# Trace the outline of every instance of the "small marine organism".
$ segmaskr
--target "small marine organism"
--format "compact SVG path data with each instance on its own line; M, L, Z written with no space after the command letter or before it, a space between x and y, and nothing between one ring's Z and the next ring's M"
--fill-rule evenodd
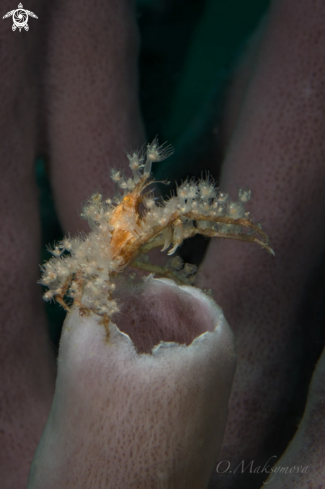
M117 302L114 298L117 276L128 267L143 270L155 275L172 279L178 284L193 284L197 266L183 263L180 257L176 256L168 260L165 266L159 266L148 261L147 254L152 249L162 247L162 251L169 250L167 255L173 255L184 240L199 234L209 237L234 239L258 244L270 253L274 254L268 243L268 238L259 225L252 222L249 213L245 209L245 204L250 200L251 192L247 189L239 189L237 201L231 201L227 194L222 193L210 176L200 180L188 179L177 187L176 195L172 195L166 200L155 198L152 189L154 179L150 177L152 163L162 161L173 153L173 148L165 143L160 146L156 137L153 142L140 151L127 155L133 178L127 178L118 170L111 170L111 177L120 191L114 198L104 199L100 193L95 193L86 203L81 216L88 221L91 231L88 235L83 235L72 238L67 236L49 251L54 255L42 268L42 276L40 283L48 288L43 297L46 302L54 299L69 312L72 304L79 308L80 314L87 315L91 312L101 316L107 331L111 316L119 310Z

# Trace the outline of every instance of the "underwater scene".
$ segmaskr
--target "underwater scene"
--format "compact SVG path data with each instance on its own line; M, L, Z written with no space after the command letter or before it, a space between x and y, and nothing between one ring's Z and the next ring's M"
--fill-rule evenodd
M28 4L1 1L0 48L1 199L0 414L0 489L325 489L325 125L325 3L319 0L168 0L28 0Z

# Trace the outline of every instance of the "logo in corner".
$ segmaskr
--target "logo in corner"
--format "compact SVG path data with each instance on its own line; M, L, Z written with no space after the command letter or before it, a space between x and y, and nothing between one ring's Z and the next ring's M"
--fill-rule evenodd
M19 2L18 8L7 13L3 16L3 19L7 18L12 16L13 21L12 30L14 31L18 28L20 33L22 28L23 28L27 31L29 30L28 21L29 16L38 19L38 17L32 12L28 10L23 9L23 5Z

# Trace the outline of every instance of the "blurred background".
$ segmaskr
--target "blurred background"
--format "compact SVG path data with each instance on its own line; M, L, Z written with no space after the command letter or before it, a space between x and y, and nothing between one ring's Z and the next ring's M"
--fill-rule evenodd
M209 170L218 181L221 162L225 151L220 132L224 104L233 69L245 48L250 37L267 11L270 0L137 0L137 16L141 37L141 47L139 59L140 82L139 93L148 142L158 135L160 142L168 141L175 146L175 154L155 169L155 177L160 180L180 181L188 176L199 176L203 170ZM62 238L62 232L55 211L50 187L46 173L46 161L40 157L36 162L36 172L39 189L42 226L42 263L52 257L45 246ZM49 320L51 341L57 350L65 312L59 305L46 303L46 308ZM199 265L208 243L205 239L198 237L183 245L181 249L182 258L186 261ZM163 193L169 193L173 186L169 186Z

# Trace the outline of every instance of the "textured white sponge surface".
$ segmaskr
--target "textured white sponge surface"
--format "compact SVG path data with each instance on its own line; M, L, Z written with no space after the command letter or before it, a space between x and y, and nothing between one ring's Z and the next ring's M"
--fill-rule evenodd
M68 488L106 489L155 488L206 488L221 445L225 427L228 401L236 362L233 336L219 306L199 290L189 286L179 287L169 280L148 280L147 286L163 302L165 293L186 294L202 309L203 332L188 345L162 341L149 353L138 353L131 339L114 324L110 323L109 340L105 341L105 331L97 316L81 317L75 308L66 318L60 346L56 391L51 413L32 465L27 489Z

